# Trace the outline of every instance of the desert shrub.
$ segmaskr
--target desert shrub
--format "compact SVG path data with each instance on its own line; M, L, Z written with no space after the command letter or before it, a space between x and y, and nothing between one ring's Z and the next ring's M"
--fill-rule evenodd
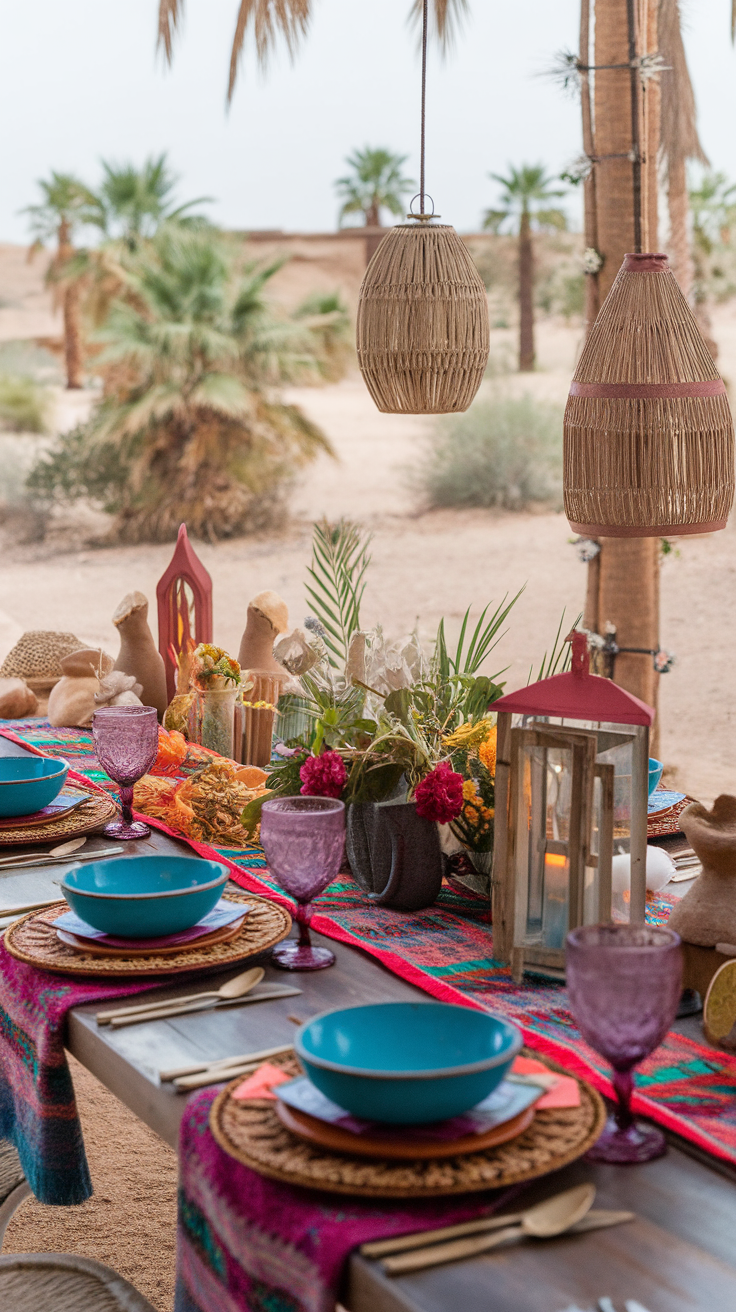
M529 394L519 398L504 397L477 401L466 414L439 420L430 439L427 460L417 479L426 500L432 507L493 507L520 510L535 502L558 505L560 501L562 466L562 411L560 407L536 402Z
M0 428L11 431L41 433L45 431L46 394L44 389L31 377L12 374L0 374Z
M355 364L354 334L349 311L339 290L329 292L315 292L304 299L294 313L294 319L311 330L312 346L319 370L319 376L314 382L335 382L343 378L350 366Z

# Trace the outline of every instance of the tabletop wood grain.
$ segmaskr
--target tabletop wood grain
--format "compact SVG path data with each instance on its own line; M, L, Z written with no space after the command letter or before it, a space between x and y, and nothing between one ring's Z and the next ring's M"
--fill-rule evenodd
M698 1160L691 1147L673 1137L667 1157L643 1166L615 1167L579 1162L525 1189L522 1200L531 1203L583 1180L593 1180L598 1188L597 1206L635 1210L638 1220L618 1229L543 1242L528 1242L449 1266L394 1279L384 1276L378 1263L353 1255L342 1299L351 1312L568 1312L573 1308L594 1312L597 1299L607 1294L621 1312L626 1298L636 1300L649 1312L725 1311L736 1307L736 1173L710 1159ZM391 974L366 953L315 934L315 941L329 943L338 960L334 968L314 973L294 974L276 970L264 956L265 982L288 982L302 989L302 995L241 1008L199 1013L112 1031L95 1023L96 1006L78 1007L70 1013L67 1046L74 1056L174 1148L185 1098L158 1080L159 1069L225 1056L291 1041L298 1022L329 1008L355 1002L409 999L426 995ZM55 894L64 866L0 873L0 905ZM150 840L128 844L127 853L190 850L153 830ZM175 997L192 991L191 981L155 990L151 997ZM699 1016L677 1022L677 1027L703 1043ZM235 969L197 978L203 989L244 969L241 962ZM0 739L0 754L18 754L23 750ZM94 835L88 846L105 847L110 841Z

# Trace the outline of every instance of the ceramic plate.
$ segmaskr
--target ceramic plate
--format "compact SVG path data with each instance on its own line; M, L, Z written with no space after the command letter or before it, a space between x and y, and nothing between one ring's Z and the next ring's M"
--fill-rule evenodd
M535 1115L535 1104L530 1105L514 1117L481 1133L472 1133L455 1139L443 1140L400 1139L397 1135L382 1137L379 1127L369 1132L357 1134L334 1123L328 1123L285 1104L279 1098L275 1110L283 1125L303 1140L329 1150L365 1157L413 1160L427 1160L452 1157L471 1152L479 1151L508 1142L529 1127Z
M108 946L91 939L83 938L65 930L57 928L56 933L58 938L63 944L88 955L103 957L123 958L151 956L153 950L145 939L140 947L117 948ZM176 944L172 946L155 948L156 957L196 950L221 943L226 943L237 937L243 925L244 917L193 940L187 944Z

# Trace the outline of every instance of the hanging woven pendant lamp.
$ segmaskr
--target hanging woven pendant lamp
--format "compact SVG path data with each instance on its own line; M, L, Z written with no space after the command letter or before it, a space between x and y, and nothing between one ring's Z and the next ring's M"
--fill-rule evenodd
M734 429L726 390L688 304L680 290L664 254L628 254L587 338L571 386L564 419L564 507L573 530L587 536L667 536L710 532L725 527L734 497Z
M434 213L425 213L425 120L427 25L427 0L423 0L420 213L406 215L410 222L390 228L368 266L360 291L357 321L357 355L362 375L379 410L389 413L438 414L462 412L469 407L483 379L490 348L488 308L484 284L465 246L452 226L434 223Z

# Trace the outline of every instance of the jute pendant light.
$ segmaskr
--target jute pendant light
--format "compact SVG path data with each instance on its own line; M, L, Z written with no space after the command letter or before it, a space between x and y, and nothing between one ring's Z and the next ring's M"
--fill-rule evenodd
M427 0L423 1L420 214L406 216L411 222L393 227L382 241L368 266L360 291L357 321L357 354L362 375L379 410L389 413L436 414L464 411L469 407L482 381L490 348L488 309L484 285L465 246L452 226L434 223L434 213L425 213L425 121L427 30Z
M726 389L664 254L628 254L589 334L572 382L564 420L564 506L572 529L587 536L667 536L709 532L725 527L734 497L734 430Z

